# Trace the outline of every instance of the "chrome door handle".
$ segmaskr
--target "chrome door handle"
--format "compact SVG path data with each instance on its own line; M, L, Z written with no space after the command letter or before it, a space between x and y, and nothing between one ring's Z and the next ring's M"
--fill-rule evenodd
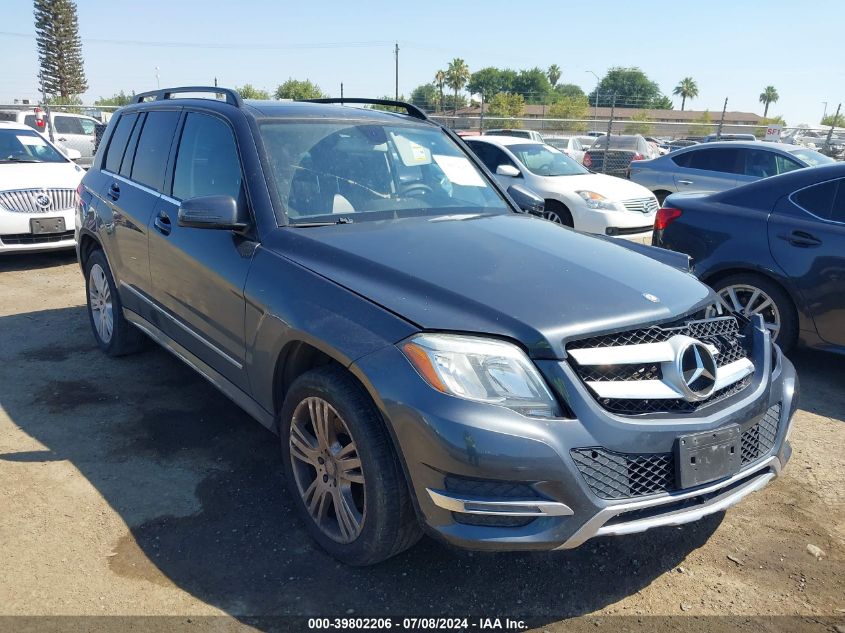
M693 181L687 180L679 180L678 183L682 185L692 185L693 183Z

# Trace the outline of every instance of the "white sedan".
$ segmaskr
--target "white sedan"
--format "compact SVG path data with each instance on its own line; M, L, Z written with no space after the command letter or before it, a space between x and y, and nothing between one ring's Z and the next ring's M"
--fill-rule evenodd
M78 151L68 150L64 153L37 132L25 125L0 121L0 253L70 248L74 247L74 214L76 190L85 172L68 157L79 157Z
M545 217L553 222L566 225L584 232L637 239L650 237L656 213L659 206L653 193L644 187L625 179L593 173L555 148L542 143L530 142L523 138L501 137L476 137L464 140L505 188L517 183L522 184L545 199Z

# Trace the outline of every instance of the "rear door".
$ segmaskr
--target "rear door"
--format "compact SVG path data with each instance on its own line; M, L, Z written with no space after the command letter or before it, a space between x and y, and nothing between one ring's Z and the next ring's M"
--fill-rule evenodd
M780 200L769 220L768 227L770 248L777 263L794 281L802 294L811 313L819 336L826 342L836 345L845 345L845 179L838 179L810 186Z
M169 336L243 390L248 391L245 363L244 320L245 314L244 287L256 243L233 231L183 227L178 225L178 212L181 201L207 195L228 195L247 205L240 159L234 133L227 121L210 113L189 112L184 119L170 185L155 216L149 219L150 243L150 264L154 298L170 316L159 324Z
M678 167L673 176L676 190L680 192L713 192L722 191L736 186L739 156L738 148L721 147L696 149L672 155L671 159Z

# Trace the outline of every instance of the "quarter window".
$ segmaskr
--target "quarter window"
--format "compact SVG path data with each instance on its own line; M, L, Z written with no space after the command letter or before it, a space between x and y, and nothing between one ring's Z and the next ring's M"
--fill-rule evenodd
M111 137L108 147L105 163L105 168L114 173L118 173L120 169L121 164L131 132L138 116L136 113L132 113L121 116Z
M778 174L786 173L794 170L804 168L799 162L785 156L779 154L776 155L776 159Z
M170 149L180 114L176 111L152 111L147 114L136 149L131 174L133 180L157 190L162 190L165 171Z
M231 130L227 124L216 117L191 112L187 117L178 150L173 186L173 196L181 200L210 195L227 195L237 199L241 191L242 175L236 144Z

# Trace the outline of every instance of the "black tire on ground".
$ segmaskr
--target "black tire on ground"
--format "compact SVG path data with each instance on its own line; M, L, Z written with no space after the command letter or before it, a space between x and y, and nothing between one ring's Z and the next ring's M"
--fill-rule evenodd
M796 344L798 331L796 307L788 294L780 285L764 276L754 273L737 273L719 279L711 285L717 293L731 286L747 286L751 288L757 288L770 297L777 308L780 315L780 330L775 340L784 353L789 352Z
M293 502L308 532L324 550L340 561L355 566L373 565L389 558L414 545L423 534L412 504L407 483L387 430L379 412L369 396L353 376L341 366L329 365L307 372L296 379L289 389L280 413L279 426L284 472ZM335 410L347 428L357 449L363 481L364 498L359 500L364 509L360 533L350 542L339 542L328 535L311 516L296 481L290 443L292 421L298 406L307 399L315 397L324 400ZM301 468L302 462L298 460L297 467Z
M562 204L553 200L546 200L545 203L544 218L557 224L560 224L572 228L574 227L573 219L570 211Z
M85 264L85 274L88 316L96 342L102 351L110 356L120 356L130 354L138 351L144 347L147 340L146 336L137 328L126 320L123 314L122 304L111 272L104 254L101 250L95 250L88 258ZM95 315L94 302L96 297L103 297L102 292L97 292L97 279L103 285L107 286L111 320L111 328L102 329L99 325L100 321Z
M654 192L656 198L659 205L662 206L665 200L671 193L671 192L663 190L659 190Z

